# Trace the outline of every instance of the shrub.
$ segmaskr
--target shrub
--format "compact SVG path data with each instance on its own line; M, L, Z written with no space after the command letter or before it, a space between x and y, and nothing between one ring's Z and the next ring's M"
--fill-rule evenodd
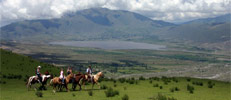
M115 85L114 83L114 87L117 87L116 83Z
M145 80L145 79L142 75L141 77L140 75L139 80Z
M170 88L170 92L174 92L176 90L174 88Z
M150 80L149 83L152 84L152 80Z
M3 81L2 84L6 84L6 81Z
M200 86L203 86L203 82L194 82L196 81L192 82L192 84Z
M127 80L124 78L119 78L118 80L121 82L119 83L123 83Z
M160 93L158 93L157 97L152 98L152 100L178 100L176 98L172 97L170 98L169 96L168 98L164 95L163 95Z
M160 89L163 89L163 86L159 86Z
M73 92L72 95L74 98L76 96Z
M129 100L129 98L127 94L125 94L122 98L122 100Z
M39 91L38 91L34 94L38 96L36 97L43 97L43 93Z
M212 84L208 84L208 88L213 88L213 85Z
M179 81L175 78L172 79L172 80L177 83Z
M127 90L127 87L124 87L124 90Z
M188 83L187 88L187 90L191 93L193 93L194 89L194 87L189 85Z
M177 87L175 87L175 91L179 91L181 90Z
M99 88L103 89L107 89L108 87L105 85L103 85Z
M154 87L159 87L159 83L158 85L157 83L152 86Z
M93 92L91 90L89 91L88 92L89 96L93 96Z
M112 81L115 83L118 81L114 80Z
M187 78L187 81L190 82L192 80L189 78Z
M216 84L214 82L213 84L210 80L208 83L208 88L214 88L212 87Z
M114 97L115 95L119 95L119 91L115 90L111 89L113 88L108 88L105 92L106 97Z

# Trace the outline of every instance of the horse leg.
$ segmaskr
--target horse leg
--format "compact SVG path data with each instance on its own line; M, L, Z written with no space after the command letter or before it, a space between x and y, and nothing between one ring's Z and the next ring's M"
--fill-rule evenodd
M55 94L56 90L56 84L53 84L53 91Z
M95 83L92 83L92 90L93 88Z
M99 90L101 88L100 85L100 83L96 82L97 86L98 84Z
M82 84L84 88L86 91L85 82L84 80Z
M78 82L79 88L80 86L79 90L82 90L80 82L79 84Z
M74 83L73 81L72 86L73 91L75 91L76 85L75 81Z
M65 88L66 86L66 91L69 92L68 85L66 83Z

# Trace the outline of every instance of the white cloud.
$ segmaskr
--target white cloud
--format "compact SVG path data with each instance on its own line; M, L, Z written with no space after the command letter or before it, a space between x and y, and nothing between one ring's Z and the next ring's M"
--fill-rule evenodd
M1 20L1 24L18 20L30 19L51 18L56 18L62 16L63 13L67 11L76 11L89 8L96 7L102 7L111 9L115 9L126 10L136 12L157 20L174 21L188 20L198 18L208 17L221 15L223 14L230 13L231 1L229 0L0 0Z

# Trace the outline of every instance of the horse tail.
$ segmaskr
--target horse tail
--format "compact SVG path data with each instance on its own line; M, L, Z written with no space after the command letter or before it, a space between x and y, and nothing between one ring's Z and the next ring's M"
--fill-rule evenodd
M33 81L33 77L29 77L28 81L26 83L28 89L31 84L32 79Z
M50 86L54 85L53 84L53 79L51 79L50 82Z

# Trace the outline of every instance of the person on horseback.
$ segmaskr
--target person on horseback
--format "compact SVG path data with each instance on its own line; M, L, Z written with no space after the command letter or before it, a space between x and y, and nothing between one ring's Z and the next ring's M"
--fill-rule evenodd
M72 73L72 68L70 67L68 67L67 71L67 75L70 75L68 74Z
M58 77L62 80L62 84L64 84L64 75L63 68L61 68L60 75L60 77Z
M41 73L40 72L41 66L38 66L36 72L36 74L38 78L38 82L41 83L42 81Z
M92 83L92 69L90 64L89 66L86 71L86 72L88 76L88 81L91 81Z

